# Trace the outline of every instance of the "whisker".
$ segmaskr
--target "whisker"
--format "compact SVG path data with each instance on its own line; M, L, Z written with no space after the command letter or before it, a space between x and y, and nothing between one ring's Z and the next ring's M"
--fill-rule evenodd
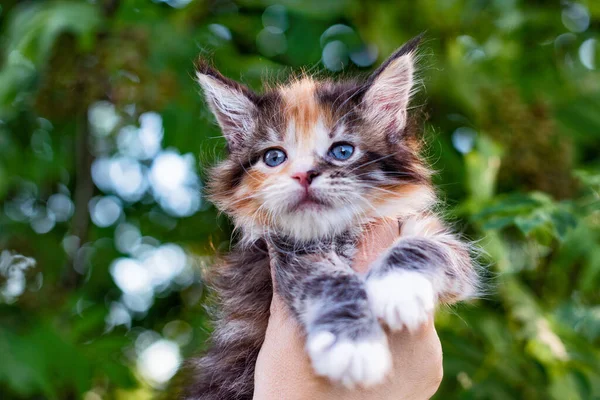
M351 172L355 170L374 163L394 156L394 154L389 154L370 161L366 162L355 167L349 170L348 172Z

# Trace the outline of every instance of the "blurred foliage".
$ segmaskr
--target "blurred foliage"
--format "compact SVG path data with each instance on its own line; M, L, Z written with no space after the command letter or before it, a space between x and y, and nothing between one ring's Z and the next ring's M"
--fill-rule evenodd
M223 142L193 83L192 64L198 54L209 55L225 74L259 89L261 79L278 80L300 70L331 77L364 74L410 37L427 30L421 61L422 90L414 104L423 104L429 118L425 128L429 158L437 172L437 183L459 228L483 247L482 262L489 266L488 293L475 303L438 312L437 323L445 353L445 377L437 399L600 399L600 159L600 1L437 0L393 1L142 0L30 1L3 0L0 10L0 397L4 399L145 399L163 391L181 359L201 349L210 329L200 273L218 249L227 249L231 228L200 195L205 166L222 154Z

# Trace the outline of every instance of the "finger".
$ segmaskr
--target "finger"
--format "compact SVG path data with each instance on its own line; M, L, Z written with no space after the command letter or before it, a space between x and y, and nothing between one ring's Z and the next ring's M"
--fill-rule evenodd
M289 319L290 314L285 303L280 295L275 291L274 292L272 298L270 309L270 320L276 319L278 320Z
M367 272L370 265L375 260L386 250L390 247L399 235L399 228L397 220L393 219L386 219L377 221L367 227L359 244L353 267L358 272L363 273Z

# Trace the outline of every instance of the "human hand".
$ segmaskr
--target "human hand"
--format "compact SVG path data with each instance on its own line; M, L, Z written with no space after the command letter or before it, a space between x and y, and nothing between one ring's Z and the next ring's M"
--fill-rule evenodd
M272 300L270 318L265 339L256 363L254 400L324 400L337 399L360 400L421 400L430 398L438 389L442 376L442 349L432 319L417 332L411 334L406 331L389 333L389 342L393 360L393 369L384 383L367 389L361 388L348 389L332 383L325 378L315 375L305 348L305 339L297 322L291 314L280 297L276 293ZM372 262L393 243L398 234L398 226L396 221L384 221L372 226L362 240L354 267L360 273L365 273Z

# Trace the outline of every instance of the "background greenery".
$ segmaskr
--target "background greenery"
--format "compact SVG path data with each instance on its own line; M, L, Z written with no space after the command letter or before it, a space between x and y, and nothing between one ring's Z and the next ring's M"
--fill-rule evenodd
M600 399L600 206L600 139L600 2L467 0L366 1L154 0L28 1L2 0L0 16L0 399L145 399L163 391L182 359L200 349L210 330L206 314L201 273L218 247L226 250L231 228L201 196L203 168L222 152L223 142L193 83L193 61L199 53L210 55L225 74L259 88L261 78L282 79L303 67L313 73L337 76L364 74L410 37L427 30L421 65L424 87L417 99L429 115L425 129L429 156L450 215L469 237L480 240L490 267L490 294L472 304L439 312L437 324L445 352L445 378L437 399Z

